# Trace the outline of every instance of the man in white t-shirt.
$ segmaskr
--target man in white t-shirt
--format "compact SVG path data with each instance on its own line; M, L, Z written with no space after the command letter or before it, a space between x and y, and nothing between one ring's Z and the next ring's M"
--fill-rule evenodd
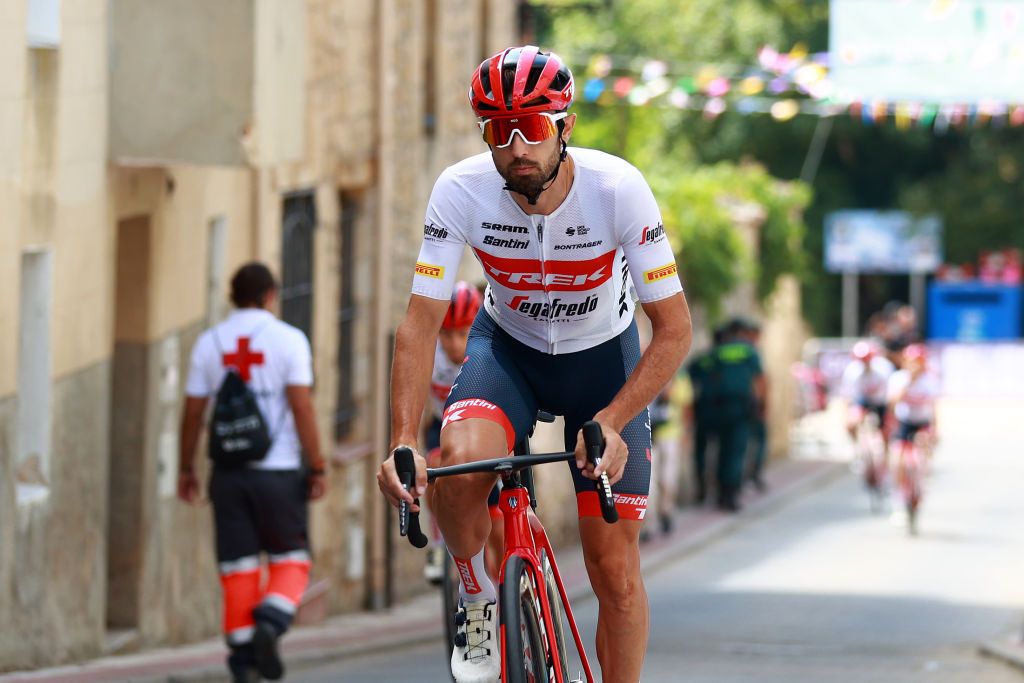
M265 680L281 679L284 669L277 651L277 640L288 628L307 585L310 566L307 502L324 496L326 481L310 392L313 380L310 345L303 332L277 319L270 311L278 288L267 266L253 262L240 267L231 280L231 299L237 308L226 320L201 334L192 351L181 430L178 496L189 504L199 501L199 484L194 467L194 458L207 403L216 396L231 367L253 394L270 436L270 447L261 459L235 466L215 464L209 481L209 496L214 508L217 554L223 592L224 632L230 651L227 664L235 682L251 681L255 669ZM269 580L261 587L261 554L267 554Z

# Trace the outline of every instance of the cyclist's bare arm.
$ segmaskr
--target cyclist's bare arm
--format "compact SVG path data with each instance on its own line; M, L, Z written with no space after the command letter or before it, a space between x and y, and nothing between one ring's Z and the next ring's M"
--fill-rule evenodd
M434 299L412 294L405 317L397 329L392 372L391 395L391 436L390 452L400 445L406 445L416 452L417 490L421 496L425 490L426 482L425 463L416 450L418 430L429 386L433 357L438 331L450 304L449 300ZM378 471L378 484L387 499L394 505L403 499L411 503L414 497L402 488L394 469L393 456L391 454Z
M626 446L619 435L626 424L649 404L680 367L690 347L692 335L690 314L684 295L679 293L660 300L641 304L652 324L652 339L629 378L610 404L593 418L601 424L607 440L607 448L601 464L596 470L588 464L583 470L586 461L581 438L577 444L577 464L589 478L598 478L602 472L607 472L612 484L621 478L627 455Z

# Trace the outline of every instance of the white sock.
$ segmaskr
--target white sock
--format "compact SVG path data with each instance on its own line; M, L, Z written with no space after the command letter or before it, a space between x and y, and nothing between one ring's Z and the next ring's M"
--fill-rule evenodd
M497 598L496 589L486 572L484 560L484 551L482 548L475 556L467 560L451 555L460 575L460 596L464 599L478 600L484 598L495 602Z

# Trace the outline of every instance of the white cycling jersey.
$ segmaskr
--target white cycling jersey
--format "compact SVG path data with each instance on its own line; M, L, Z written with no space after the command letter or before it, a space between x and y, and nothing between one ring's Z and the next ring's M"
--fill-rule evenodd
M877 406L884 406L887 401L887 384L894 368L890 362L880 356L875 356L870 360L870 364L866 365L863 361L855 359L845 369L841 379L841 392L846 399L854 403L865 403Z
M674 254L667 238L653 194L639 171L622 159L594 150L570 147L569 153L575 164L574 182L562 204L549 215L527 215L513 200L489 153L473 156L444 170L435 184L426 213L423 241L415 269L412 293L446 301L452 294L464 245L469 244L482 266L488 283L484 306L487 312L500 327L522 343L551 355L589 349L622 333L633 319L634 294L645 304L682 292Z

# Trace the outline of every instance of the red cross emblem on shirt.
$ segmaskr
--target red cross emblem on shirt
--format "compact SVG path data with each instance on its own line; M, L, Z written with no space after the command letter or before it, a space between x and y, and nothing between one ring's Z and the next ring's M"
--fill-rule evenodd
M249 349L250 337L239 337L237 342L238 350L233 353L227 353L223 355L223 362L224 366L231 366L237 369L242 380L248 382L251 377L250 368L254 365L262 365L264 362L264 354L261 352L254 352Z

